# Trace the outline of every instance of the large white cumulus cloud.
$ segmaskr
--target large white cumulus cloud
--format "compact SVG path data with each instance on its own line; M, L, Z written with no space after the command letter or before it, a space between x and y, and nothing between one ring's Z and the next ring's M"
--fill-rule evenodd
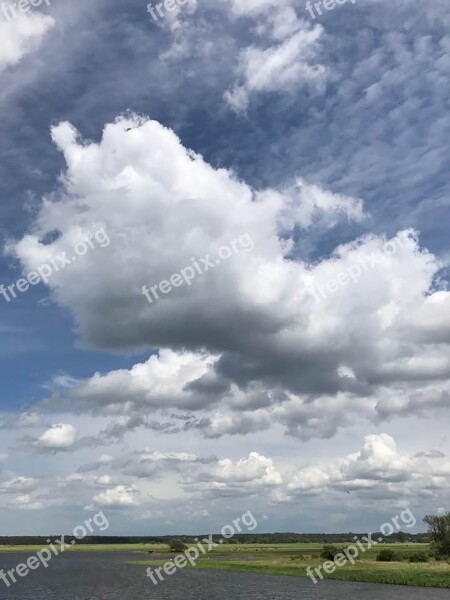
M68 163L60 198L44 201L32 231L12 248L26 271L35 270L52 256L71 251L79 239L103 226L111 239L109 247L94 249L68 267L52 274L49 285L53 299L73 313L83 342L101 349L132 351L162 349L161 354L129 370L98 376L75 385L68 396L89 411L114 408L114 413L146 415L150 408L177 408L195 412L216 409L215 415L201 415L185 424L212 437L267 428L273 419L286 425L290 433L301 437L330 436L354 414L376 419L435 406L445 406L450 364L449 312L432 310L436 306L447 306L450 293L434 288L441 263L421 246L416 231L400 232L389 244L380 236L370 235L338 247L333 254L315 263L293 258L295 230L318 224L332 226L341 218L360 221L364 216L360 200L333 193L301 180L276 190L255 190L225 169L214 169L199 156L184 147L174 132L153 121L128 115L106 126L100 143L84 141L70 124L64 122L53 129L53 138ZM150 305L140 292L143 285L157 284L204 255L217 256L217 250L245 233L252 237L253 249L238 254ZM352 273L359 264L359 277L342 279L341 274Z
M307 266L294 264L284 259L285 244L278 238L279 216L285 230L291 209L293 226L298 220L294 199L274 191L257 192L225 170L215 170L199 156L184 148L174 133L155 122L124 118L106 127L100 144L82 142L69 124L64 123L53 129L53 138L67 160L66 186L67 194L57 202L45 201L36 223L36 231L18 243L15 250L27 269L37 268L52 254L71 249L84 233L103 225L111 239L110 247L100 252L92 251L77 263L53 275L50 284L58 301L74 311L85 340L98 346L136 349L140 346L173 344L185 347L214 347L216 337L227 336L229 345L235 345L244 323L249 336L282 327L292 314L291 303L294 294L307 298L300 283ZM256 250L241 253L196 280L194 286L181 288L162 302L149 306L141 294L142 284L157 283L190 264L192 257L216 256L218 249L245 233L249 233ZM316 208L334 220L336 213L342 212L342 197L337 195L334 205L330 194L327 203ZM40 239L54 229L61 233L59 239L45 246ZM360 202L347 198L348 212ZM111 317L116 325L110 328Z

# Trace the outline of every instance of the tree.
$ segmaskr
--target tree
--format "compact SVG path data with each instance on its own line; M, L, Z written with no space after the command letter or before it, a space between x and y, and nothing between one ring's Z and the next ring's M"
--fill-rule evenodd
M180 539L176 538L178 539L174 539L170 540L169 544L169 548L171 552L179 553L183 552L188 548L186 544Z
M407 537L405 533L401 531L400 530L397 534L397 539L399 543L404 543L407 541Z
M450 556L450 511L445 515L438 516L436 515L428 515L424 517L424 522L428 525L434 544L433 543L436 556Z

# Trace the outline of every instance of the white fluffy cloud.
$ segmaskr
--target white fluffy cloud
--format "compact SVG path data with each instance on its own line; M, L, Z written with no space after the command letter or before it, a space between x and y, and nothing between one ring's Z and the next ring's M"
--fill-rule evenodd
M105 375L97 374L87 382L79 387L75 387L74 394L80 402L90 404L98 402L107 406L122 403L127 395L130 403L142 404L148 407L155 407L178 406L182 408L195 408L199 401L195 394L190 394L189 400L183 391L189 383L208 374L214 362L213 357L197 355L191 353L179 354L169 350L162 350L158 356L153 355L144 363L134 365L130 371L124 370L109 373Z
M8 67L16 64L27 54L35 50L38 46L45 34L54 26L55 22L53 18L35 12L23 13L19 12L16 17L8 21L0 18L0 38L2 42L0 50L0 73Z
M413 456L400 453L394 439L387 434L367 435L360 451L356 453L322 466L310 466L296 472L287 487L288 497L293 499L304 494L314 494L350 492L355 494L361 499L394 498L398 501L413 499L418 496L445 494L450 486L450 469L447 456L438 453L430 456Z
M64 450L70 448L75 443L77 435L75 427L70 424L54 424L38 438L35 443L35 447L51 451L52 450Z
M330 228L341 220L346 218L350 221L360 222L365 218L363 204L361 200L330 192L317 185L309 185L300 177L290 188L284 190L283 209L279 218L280 227L290 232L294 226L308 228L316 222L324 221L327 227Z
M136 496L136 490L135 486L119 485L108 489L93 497L93 501L101 507L116 508L125 508L135 506L138 502Z
M290 299L283 308L282 296L292 294L306 268L283 260L285 245L278 238L279 219L287 228L287 216L292 212L291 227L295 227L298 217L292 196L269 191L259 194L224 170L214 170L200 157L185 149L173 133L156 122L124 118L106 127L101 144L82 144L70 124L62 124L53 130L54 140L63 151L68 163L67 195L60 203L45 202L36 224L36 231L17 244L14 251L28 269L37 268L52 254L71 250L85 233L103 224L111 238L111 245L100 252L93 251L71 266L54 274L50 284L58 301L73 310L86 341L100 346L136 349L153 344L165 346L165 338L172 338L173 345L186 345L186 336L191 336L194 347L204 346L211 335L211 328L232 333L247 316L248 308L255 309L254 321L266 318L276 303L281 313L275 317L282 324ZM163 301L150 307L141 294L141 285L156 283L191 263L191 257L214 256L220 246L229 243L248 231L257 247L256 251L240 253L216 270L199 277L191 287L185 286ZM328 214L342 211L341 197L337 197L334 209L330 201L323 207L312 201L318 214L322 210ZM61 232L61 236L51 244L42 243L41 238L49 230ZM308 188L303 183L303 191L296 201L302 203ZM87 284L80 288L75 282L80 275ZM259 286L257 297L254 293L255 283L264 281L265 285ZM115 327L111 328L109 322L113 312ZM216 319L217 312L223 313L221 319ZM172 319L171 332L166 328ZM313 185L310 193L317 193Z
M216 463L191 465L189 471L185 473L184 482L188 489L197 493L224 496L237 496L242 495L247 496L257 493L262 490L281 485L282 477L276 470L272 460L254 451L246 458L235 461L228 459L222 459Z
M107 126L100 143L85 143L67 122L53 128L53 138L67 160L65 188L58 202L45 200L32 231L12 248L26 272L37 269L52 256L71 251L79 239L103 226L112 240L109 247L91 251L68 268L54 273L48 285L55 300L74 314L83 341L98 348L136 351L160 347L160 353L130 369L97 375L84 382L72 382L45 404L48 410L79 410L116 415L120 418L101 433L100 443L142 426L162 430L199 429L209 437L267 429L273 421L285 424L290 434L306 439L316 436L329 437L355 417L376 420L404 413L425 412L431 407L448 408L448 379L450 375L450 312L433 310L448 304L449 293L435 287L442 263L420 245L418 233L408 229L389 241L378 235L369 235L337 247L331 255L314 262L295 259L295 231L319 224L331 228L341 219L359 221L364 217L361 201L333 193L299 179L295 185L277 190L255 190L223 169L214 170L201 157L184 148L173 132L152 121L130 116ZM251 236L254 246L198 277L191 286L183 286L150 305L142 295L141 286L157 284L191 263L193 257L216 256L218 248L245 233ZM149 409L179 409L178 424L162 425L148 419ZM49 244L41 240L46 234L57 231L60 235ZM39 445L51 444L52 432Z

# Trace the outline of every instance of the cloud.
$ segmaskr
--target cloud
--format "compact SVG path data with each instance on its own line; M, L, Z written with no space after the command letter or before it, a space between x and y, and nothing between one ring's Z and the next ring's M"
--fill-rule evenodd
M161 27L169 30L175 34L178 30L182 28L186 19L191 17L197 11L198 5L198 0L185 0L180 3L174 3L173 10L168 11L166 10L163 18L159 17L157 10L153 7L153 14L158 18L156 19L151 15L154 22Z
M429 450L414 454L401 450L393 437L385 433L365 435L359 451L314 458L301 454L272 457L266 452L251 451L247 454L212 456L167 450L123 450L117 459L100 459L99 473L67 473L66 463L59 464L60 476L37 480L19 475L0 484L0 503L4 501L2 508L36 509L51 506L95 507L126 511L131 519L156 521L176 519L179 524L185 523L185 512L206 518L204 510L216 516L245 506L266 514L283 510L286 516L298 515L299 503L319 525L325 509L336 510L343 497L352 511L370 507L374 510L392 510L393 506L413 506L417 517L430 505L442 506L450 490L450 472L447 455Z
M280 229L289 231L296 226L307 229L315 223L323 221L326 228L330 229L345 218L349 221L361 222L365 217L362 200L330 192L317 185L308 185L303 179L299 178L294 185L283 192L286 197L284 201L284 207L279 217Z
M67 450L74 445L77 437L77 433L75 427L70 424L54 424L46 431L34 442L34 446L38 449L49 451Z
M162 477L170 472L183 473L190 470L194 464L199 463L199 464L213 462L214 458L204 459L200 459L194 454L171 452L161 452L157 451L153 452L147 450L142 452L137 452L135 456L130 460L123 471L124 474L130 475L140 478L146 478L150 477L154 479Z
M437 450L429 450L429 451L417 453L414 457L416 458L420 458L422 457L432 459L436 459L445 458L445 454Z
M313 262L296 256L296 234L319 224L325 231L343 220L359 222L365 217L361 200L334 193L300 179L292 186L257 191L225 169L214 169L192 151L186 150L172 131L142 117L128 116L106 126L100 143L83 142L71 124L63 123L53 129L53 140L63 152L68 166L58 202L45 200L30 233L9 249L21 260L24 272L35 270L50 257L69 250L88 232L104 226L112 242L100 252L92 251L69 268L55 272L48 284L54 301L73 312L83 342L99 349L139 352L159 348L159 353L130 368L95 375L86 381L66 383L40 408L55 411L82 411L118 417L96 437L82 440L83 445L104 444L140 427L174 433L183 429L200 429L208 437L265 430L273 419L287 426L289 434L302 438L333 436L339 428L361 418L375 421L399 415L427 412L429 406L448 407L448 383L450 359L448 311L435 311L432 307L446 305L449 295L438 281L442 262L420 245L418 231L404 230L391 239L372 233L337 246L331 254ZM177 272L196 257L216 255L217 249L246 232L254 242L253 252L243 252L151 305L142 296L142 285L153 285ZM149 411L173 408L189 416L177 424L171 419L149 419ZM41 241L52 230L60 233L50 244ZM339 284L343 276L358 268L358 276Z
M135 502L115 524L125 533L138 530L145 515L159 529L166 520L180 524L206 509L217 518L222 507L240 506L247 493L253 506L262 504L273 528L354 530L383 506L415 497L424 512L446 505L445 446L432 440L443 436L450 400L450 337L447 241L448 175L448 11L441 1L394 3L382 0L344 6L306 24L304 4L286 0L203 0L171 13L154 26L142 2L108 3L81 0L52 7L65 35L24 36L16 30L2 75L3 128L2 145L8 199L2 220L10 235L28 230L16 249L26 274L66 250L95 227L105 224L112 241L107 254L93 252L53 278L36 320L32 307L42 287L24 295L8 313L22 325L5 329L4 352L30 352L29 327L43 333L30 336L39 354L59 322L60 307L72 315L81 348L59 355L57 371L75 370L34 394L35 375L11 373L6 409L25 403L25 414L5 413L0 416L2 444L11 453L0 477L0 485L39 472L39 494L30 489L0 494L6 529L15 527L8 503L14 495L29 495L24 504L55 502L66 508L67 524L56 522L63 510L30 519L28 527L65 530L76 509L91 504L93 497L120 486L136 485ZM141 286L154 284L243 233L245 227L255 240L255 248L149 306L141 295ZM254 451L272 464L282 483L258 486L240 463ZM39 437L53 423L71 424L79 434L64 450L37 446ZM68 123L52 129L67 165L53 148L45 129L63 119L82 125L81 135ZM131 115L100 129L126 105L161 122ZM235 488L218 463L227 460L245 483ZM358 440L368 431L377 433L349 458L349 435ZM303 490L287 490L296 473L310 467ZM238 112L246 109L248 118L240 119L223 105L226 89ZM32 426L25 450L33 462L28 463L16 441ZM43 360L39 374L48 381L54 360ZM86 347L123 354L115 357L80 352ZM353 270L363 270L357 281L335 284ZM267 478L263 460L253 460L256 477ZM33 196L32 209L21 216L24 197ZM391 256L383 250L390 239L398 248ZM33 406L34 400L54 391L53 396ZM423 488L407 480L408 468ZM421 430L419 448L410 433ZM4 270L9 283L20 275ZM52 183L62 169L62 186ZM348 513L348 527L337 519ZM380 431L397 437L397 446ZM439 450L423 451L424 443Z
M0 481L0 493L7 494L32 491L36 489L38 481L36 479L28 477L21 476L8 480Z
M134 486L120 485L115 486L115 487L107 489L94 497L93 499L94 503L101 507L107 507L113 509L120 509L135 506L138 502L136 495L137 490Z
M200 457L192 454L172 452L153 452L145 451L137 453L133 461L122 470L123 475L137 478L136 486L140 487L139 480L164 480L171 479L176 473L180 488L178 493L185 494L193 498L207 498L246 497L261 493L268 493L282 485L282 476L275 468L273 460L257 452L250 453L247 457L235 460L227 458L221 459L212 456L208 457Z
M253 97L269 93L281 95L291 94L301 90L311 95L324 92L329 73L324 65L318 62L322 45L323 27L306 19L299 19L292 1L274 2L270 1L254 1L242 3L227 0L207 1L198 4L194 0L185 7L170 14L169 18L161 20L160 26L172 32L171 47L160 54L162 61L173 62L198 59L210 73L212 54L217 55L217 62L227 58L221 70L221 77L230 80L230 88L224 92L225 101L231 109L238 113L245 113ZM214 26L208 14L212 10L220 12L220 23L228 23L226 28ZM243 34L246 24L249 28L247 35Z
M237 17L258 15L262 13L265 14L270 10L276 11L281 7L292 4L292 0L248 0L245 2L241 2L238 0L226 0L226 2L233 15Z
M190 393L182 393L188 384L201 378L209 373L214 363L214 357L198 355L191 353L179 354L169 350L161 350L159 355L153 355L144 363L134 365L131 370L122 370L109 373L105 375L96 374L89 381L74 388L73 396L77 398L79 403L88 405L105 403L106 407L116 404L122 405L127 395L130 402L156 408L163 408L167 406L178 406L184 409L202 407L202 401L194 391ZM115 430L118 435L120 426L128 428L133 424L126 420L116 422Z
M446 454L431 452L423 452L415 455L402 452L393 437L385 433L366 435L359 451L341 456L306 460L302 458L276 459L255 450L240 458L203 456L180 452L143 450L122 453L122 463L107 461L100 467L102 471L94 475L75 473L58 477L56 487L54 480L40 481L39 495L25 504L48 499L57 504L69 501L74 505L85 506L89 504L103 508L152 511L166 501L171 510L191 502L200 512L213 501L217 511L223 503L247 499L264 511L281 505L295 507L300 501L316 503L319 496L326 499L327 506L335 506L344 493L351 507L370 506L382 500L388 506L426 503L431 499L438 504L450 491L450 471ZM37 489L37 481L17 476L6 488L6 494L19 493L24 496Z
M8 21L4 20L0 17L0 37L2 41L0 52L0 73L10 66L15 65L27 54L37 49L42 39L49 30L54 26L55 22L53 18L36 13L21 13L19 12L16 17Z
M235 461L228 459L223 459L215 463L203 465L192 465L185 475L184 484L189 490L201 495L225 497L230 496L249 496L282 484L282 477L276 470L272 460L254 451L246 458Z
M450 488L450 468L445 457L410 456L399 452L395 440L387 434L372 434L365 437L364 444L358 453L352 454L323 466L309 466L296 472L287 487L287 497L293 500L304 494L317 494L352 492L364 500L374 500L378 498L394 498L398 501L414 499L418 496L434 495L443 493Z
M272 2L260 2L250 5L245 11L233 5L233 14L240 16L246 15L257 16L259 20L257 30L260 37L267 40L264 46L251 45L241 50L238 60L237 81L231 90L225 92L225 100L233 110L239 113L246 112L252 95L270 92L292 92L304 87L320 92L324 91L328 75L326 68L316 62L319 54L319 41L324 31L320 25L311 26L307 21L299 20L293 7L282 5L275 7Z
M0 424L0 429L26 429L38 427L42 425L42 417L40 414L32 412L26 412L28 413L23 413L18 416L15 415L6 419L4 423Z
M20 495L15 498L10 502L9 507L20 510L40 510L45 507L42 502L33 499L28 495Z
M88 343L133 350L153 344L164 347L171 337L173 345L186 343L185 336L198 337L198 346L211 343L203 336L213 317L207 306L219 301L214 309L222 311L228 306L229 317L214 327L233 332L243 319L251 330L259 330L272 302L285 291L268 288L271 283L285 285L293 266L283 262L282 247L277 234L279 217L285 226L294 200L269 189L259 195L224 169L214 170L202 158L183 148L173 132L152 121L122 118L106 127L102 143L85 145L78 142L76 131L67 123L54 128L53 137L68 161L67 196L59 203L45 202L36 224L37 232L25 237L13 249L27 268L36 268L51 254L72 248L85 229L103 223L112 239L110 247L89 254L68 269L55 273L50 284L58 301L75 311L82 332ZM177 294L151 307L146 305L140 287L169 276L190 262L192 256L202 257L246 232L250 234L258 246L257 252L241 253L215 272L210 272L190 287L180 288ZM269 279L258 300L252 298L254 277ZM50 245L39 242L50 227L61 232L61 236ZM105 275L112 260L117 265L126 263L130 268ZM75 290L74 282L81 273L89 281L83 289ZM119 326L112 329L107 323L112 310ZM90 207L85 212L75 197L80 194ZM330 212L329 204L322 209L314 199L315 213ZM139 156L133 167L129 166L130 157L136 150ZM173 332L166 331L169 313L173 319ZM176 315L181 302L184 306L182 322ZM109 165L107 155L113 147L115 158ZM128 211L123 203L124 191L131 204ZM249 324L248 310L252 305L255 310ZM292 215L291 227L295 226L298 215ZM303 200L308 187L303 184ZM317 194L314 186L310 193ZM284 317L280 314L280 327ZM61 219L68 219L66 226Z

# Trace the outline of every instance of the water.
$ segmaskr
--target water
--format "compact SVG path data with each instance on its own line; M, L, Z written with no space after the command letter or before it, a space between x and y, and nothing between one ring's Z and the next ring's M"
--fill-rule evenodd
M155 587L146 575L144 567L126 565L127 561L147 558L141 554L119 553L68 553L54 558L47 569L40 567L9 588L0 580L0 600L143 600L147 599L162 600L270 600L400 600L450 600L449 590L331 581L324 581L315 585L307 578L289 577L182 569ZM7 570L28 559L29 554L0 554L0 569Z

